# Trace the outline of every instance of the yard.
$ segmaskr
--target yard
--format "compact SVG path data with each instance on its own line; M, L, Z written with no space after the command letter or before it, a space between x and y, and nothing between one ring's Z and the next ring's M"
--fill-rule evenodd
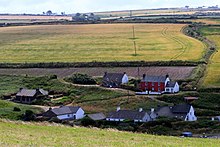
M185 25L179 24L100 24L96 25L55 25L33 26L6 27L0 28L0 62L13 63L22 63L27 62L27 63L50 62L79 62L102 61L141 61L139 60L148 61L159 61L184 60L197 61L201 59L205 47L202 42L184 35L181 31ZM134 46L133 42L135 39L137 46L137 53L135 56ZM135 30L135 38L133 38L132 27L134 26Z

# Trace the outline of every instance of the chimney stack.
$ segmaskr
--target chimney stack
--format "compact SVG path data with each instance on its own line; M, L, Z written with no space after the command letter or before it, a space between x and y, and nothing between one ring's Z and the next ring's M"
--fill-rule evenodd
M156 110L154 108L151 108L151 113L152 113Z
M117 112L120 111L120 106L117 107Z
M142 112L143 110L143 108L139 108L139 112Z

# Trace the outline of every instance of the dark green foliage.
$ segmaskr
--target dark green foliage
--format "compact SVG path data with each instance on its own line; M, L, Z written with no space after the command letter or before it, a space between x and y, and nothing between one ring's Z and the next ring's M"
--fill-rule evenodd
M81 124L86 127L91 126L95 126L96 122L93 120L87 117L85 117L81 120Z
M70 81L75 84L82 84L89 85L96 84L96 81L91 77L86 74L82 74L79 73L75 74L67 80Z
M26 121L31 121L35 120L35 115L33 111L31 110L26 110L24 115L23 116L23 120Z
M16 107L14 107L13 111L20 112L22 110L20 108Z

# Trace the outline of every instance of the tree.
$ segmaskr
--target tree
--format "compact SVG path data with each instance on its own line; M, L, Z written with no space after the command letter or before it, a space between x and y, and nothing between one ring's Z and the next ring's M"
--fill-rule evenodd
M49 10L45 13L48 15L52 15L52 11L50 10Z

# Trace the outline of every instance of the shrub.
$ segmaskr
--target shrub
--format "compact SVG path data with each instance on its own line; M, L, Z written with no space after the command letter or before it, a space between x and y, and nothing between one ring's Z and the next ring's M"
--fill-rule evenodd
M96 122L93 120L87 117L86 117L81 120L81 124L86 127L89 126L95 126Z
M71 77L69 79L70 82L77 84L85 84L89 85L96 84L96 81L91 77L86 74L82 74L78 73L76 74L75 74Z
M35 115L33 111L31 110L26 110L24 115L23 116L23 120L26 121L30 121L35 120Z
M22 110L20 108L16 107L14 107L13 111L20 112Z

